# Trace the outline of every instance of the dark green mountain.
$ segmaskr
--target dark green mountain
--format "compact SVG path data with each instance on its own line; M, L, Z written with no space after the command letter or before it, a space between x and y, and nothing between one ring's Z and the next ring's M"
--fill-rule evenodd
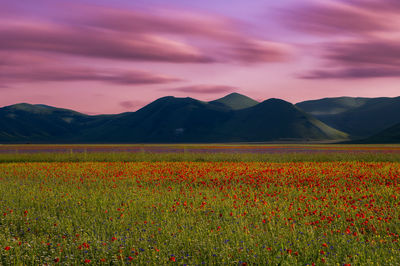
M148 105L134 113L128 113L118 118L114 119L94 130L102 133L96 141L119 142L219 142L244 141L248 142L256 141L291 140L311 140L340 139L347 138L346 134L333 129L304 113L291 104L281 100L271 99L252 107L239 110L233 110L223 105L217 105L213 103L202 102L191 98L164 97Z
M395 125L387 129L386 129L379 133L373 136L361 141L361 142L366 143L400 143L400 123L399 123Z
M284 140L307 140L330 139L342 139L347 137L347 135L328 126L300 110L290 103L279 99L269 99L255 106L237 111L233 115L231 119L219 127L219 130L230 136L230 141L261 141Z
M161 98L155 101L135 112L123 114L98 127L94 128L92 136L96 135L95 141L118 142L206 142L213 141L217 139L222 140L224 136L219 136L214 130L220 123L224 123L231 116L232 110L224 106L215 105L189 98L177 98L170 96ZM92 140L88 138L87 141Z
M228 107L234 110L238 110L248 108L256 105L260 102L258 102L244 95L242 95L238 93L232 93L228 95L219 99L209 102L210 103L216 105L223 105Z
M368 137L400 122L400 97L394 98L361 98L342 97L338 98L328 98L317 100L298 103L295 105L328 125L341 131L348 133L354 138L359 138Z
M186 142L223 142L242 141L240 142L287 140L319 140L344 139L347 135L328 126L285 101L276 99L271 99L250 107L240 109L237 99L247 97L236 94L224 98L234 100L223 103L218 100L211 102L204 102L190 98L163 97L135 112L124 113L116 115L90 116L69 110L40 105L21 104L0 108L0 142L29 142L66 143L70 142L83 143L124 143L153 142L157 143Z
M45 105L34 105L23 103L14 105L0 108L0 142L11 142L15 143L30 142L42 142L46 143L53 142L80 142L84 132L89 128L95 128L103 124L113 117L108 115L91 116L74 111L66 109L57 108Z

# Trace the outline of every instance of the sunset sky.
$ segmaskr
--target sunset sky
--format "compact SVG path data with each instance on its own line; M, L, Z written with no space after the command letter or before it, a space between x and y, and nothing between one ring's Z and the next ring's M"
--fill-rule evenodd
M400 0L282 0L278 1L256 0L167 0L64 0L0 0L0 107L22 102L55 106L92 114L133 111L158 98L169 95L180 97L191 97L206 101L218 98L232 92L241 93L260 101L270 98L279 98L295 103L303 100L341 96L377 97L382 96L400 96Z

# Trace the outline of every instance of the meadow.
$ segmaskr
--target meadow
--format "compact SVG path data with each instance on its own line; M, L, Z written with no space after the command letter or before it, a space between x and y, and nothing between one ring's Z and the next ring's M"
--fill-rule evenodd
M313 265L358 265L362 264L397 265L400 261L400 194L400 154L397 147L357 146L346 151L333 152L323 146L314 146L321 152L281 153L161 152L68 152L4 153L0 154L0 265L54 265L100 264L107 265L142 264L157 265L164 264L195 265L225 264L230 265Z

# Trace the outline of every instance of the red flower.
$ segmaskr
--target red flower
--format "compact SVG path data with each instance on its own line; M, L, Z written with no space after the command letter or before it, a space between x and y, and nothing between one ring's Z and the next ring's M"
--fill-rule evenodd
M55 258L54 261L56 263L58 263L60 259L59 258Z
M85 258L84 263L90 263L92 261L90 259L86 259Z
M172 256L168 259L171 261L175 262L176 260L177 259L173 256Z
M7 246L3 249L7 251L10 250L10 246Z

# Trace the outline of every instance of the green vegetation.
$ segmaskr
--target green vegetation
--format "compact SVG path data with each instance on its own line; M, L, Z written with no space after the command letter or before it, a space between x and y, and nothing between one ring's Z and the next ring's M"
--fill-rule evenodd
M139 152L135 153L119 152L110 152L106 153L44 153L22 154L0 154L0 163L19 162L147 162L159 162L163 161L170 162L221 162L225 161L230 162L311 162L349 161L370 162L400 162L400 153L387 153L365 152L361 153L349 152L329 152L307 153L279 153L273 154L263 153L197 153L193 152L175 153L161 153Z
M330 265L398 265L400 253L400 213L398 192L400 188L400 163L329 162L265 163L251 162L139 162L27 163L0 164L0 265L79 265L83 264L104 265L163 265L167 264L210 265L306 265L326 263Z

